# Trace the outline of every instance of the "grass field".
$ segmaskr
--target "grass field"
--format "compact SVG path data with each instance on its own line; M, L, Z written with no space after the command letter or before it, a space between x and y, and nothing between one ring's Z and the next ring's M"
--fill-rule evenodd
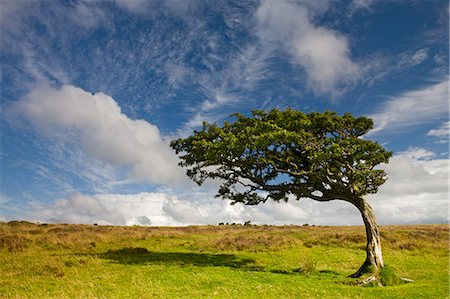
M449 225L381 226L383 253L386 264L395 269L397 276L411 279L416 282L393 286L381 287L356 286L357 280L346 278L359 267L365 258L365 236L363 227L235 226L210 226L177 228L92 226L88 225L43 225L15 222L0 225L0 298L347 298L449 298Z

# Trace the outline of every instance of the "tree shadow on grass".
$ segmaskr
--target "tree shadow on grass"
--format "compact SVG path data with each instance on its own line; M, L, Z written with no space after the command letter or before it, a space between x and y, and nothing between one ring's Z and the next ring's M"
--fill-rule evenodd
M149 251L145 248L133 247L116 250L110 250L104 253L98 255L100 258L109 260L116 263L128 265L149 265L153 264L159 265L189 266L212 267L226 267L248 271L265 272L276 274L291 275L297 275L302 274L307 276L311 273L305 271L300 268L298 269L288 270L266 269L263 267L255 265L255 260L247 258L241 258L232 254L216 254L189 252L157 252ZM332 275L336 277L341 276L338 272L326 270L314 272L320 275Z
M157 252L149 251L144 248L124 248L119 250L113 250L100 254L99 256L104 259L110 260L117 263L130 265L138 265L159 264L185 266L197 266L208 267L208 266L236 268L252 271L262 271L262 268L255 266L255 261L252 259L243 259L231 254L213 254L203 253L181 252Z

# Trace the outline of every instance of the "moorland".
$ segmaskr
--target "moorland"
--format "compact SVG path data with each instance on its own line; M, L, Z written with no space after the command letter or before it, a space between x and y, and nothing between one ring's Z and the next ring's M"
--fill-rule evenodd
M359 286L357 279L348 278L365 259L365 231L363 226L334 227L330 226L268 226L238 225L172 227L138 227L61 224L38 224L14 221L0 224L0 298L7 298L449 298L449 225L380 226L385 263L395 272L395 277L411 279L415 282L395 284L390 286Z

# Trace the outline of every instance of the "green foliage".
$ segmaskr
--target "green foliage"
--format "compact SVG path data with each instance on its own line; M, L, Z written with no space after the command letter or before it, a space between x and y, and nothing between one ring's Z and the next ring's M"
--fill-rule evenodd
M221 180L221 184L217 196L250 205L258 204L270 198L277 201L287 201L290 195L300 198L307 197L322 201L330 200L338 198L343 199L362 196L369 193L376 193L379 186L386 181L386 172L374 168L381 163L387 163L392 153L387 151L378 143L360 138L372 128L373 124L372 120L365 117L354 117L348 113L340 116L333 112L315 113L306 114L297 110L287 109L282 111L274 109L268 112L255 110L251 118L237 113L233 115L237 120L233 123L225 122L223 127L205 122L201 130L188 137L172 141L171 145L181 159L180 165L187 168L187 175L200 185L208 178Z
M380 281L383 286L393 286L398 285L402 283L401 279L396 275L395 271L391 266L387 265L386 265L380 270L379 275L379 277Z

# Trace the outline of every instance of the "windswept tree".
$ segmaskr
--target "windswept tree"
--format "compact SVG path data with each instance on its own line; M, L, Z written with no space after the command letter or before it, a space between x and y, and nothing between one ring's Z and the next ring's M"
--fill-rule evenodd
M229 200L233 203L242 203L246 205L255 205L271 200L286 202L290 199L308 198L321 202L340 200L348 202L355 206L361 213L366 230L367 242L367 257L363 264L351 277L359 277L363 274L372 271L376 274L384 265L382 255L379 231L374 212L364 195L376 193L387 178L385 171L374 168L381 163L387 163L392 154L376 142L361 138L365 134L373 127L373 121L365 117L355 117L348 113L340 116L333 112L315 113L306 114L293 109L279 110L275 109L268 112L256 110L250 118L237 113L232 115L237 119L232 123L226 122L221 126L204 122L202 130L194 132L191 136L172 141L171 145L180 158L180 165L187 168L187 175L200 185L207 179L218 179L221 183L217 196Z

